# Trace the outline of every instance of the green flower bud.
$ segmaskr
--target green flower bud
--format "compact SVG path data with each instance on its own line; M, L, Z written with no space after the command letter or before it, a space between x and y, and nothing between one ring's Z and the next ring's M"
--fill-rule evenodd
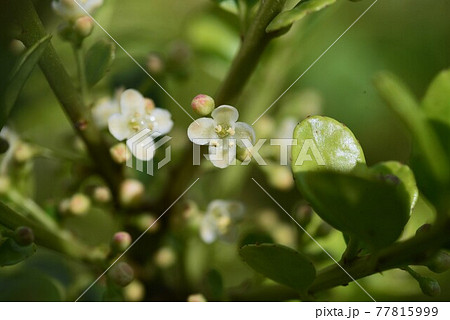
M35 237L33 232L31 228L25 226L21 226L16 229L14 233L14 238L15 242L21 246L26 246L31 245L34 241Z
M443 251L439 251L426 265L430 271L434 272L435 273L442 273L450 269L450 256L447 252Z
M106 203L110 201L111 199L111 193L108 187L103 186L99 186L95 188L93 193L93 197L97 202L102 203Z
M129 233L122 231L123 232L118 232L114 234L112 239L111 242L111 249L115 252L122 252L126 250L130 245L132 243L132 239Z
M10 52L17 56L23 53L26 49L25 45L20 40L14 39L10 42L9 48Z
M125 287L129 284L134 280L134 272L130 265L128 263L124 262L119 262L113 266L109 271L108 275L118 286Z
M215 107L215 103L213 98L207 95L203 94L199 94L192 100L191 105L193 110L198 114L202 116L205 116L209 114L213 111Z
M439 284L437 280L431 278L421 277L418 280L421 289L424 294L433 297L439 296L441 293L441 289Z
M153 75L159 75L163 73L165 68L165 64L160 54L156 53L150 53L147 57L146 66L148 71Z

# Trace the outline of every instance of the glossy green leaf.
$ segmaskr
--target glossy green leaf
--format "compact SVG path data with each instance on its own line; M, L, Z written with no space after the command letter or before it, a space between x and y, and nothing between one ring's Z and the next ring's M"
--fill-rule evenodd
M408 129L411 133L426 163L436 180L444 183L449 181L450 175L448 164L449 162L435 132L426 117L423 110L419 107L418 103L408 88L397 78L393 75L388 73L380 73L375 80L375 84L380 94L394 113L403 121Z
M115 56L115 47L114 43L108 40L102 39L97 42L87 51L86 56L86 78L88 86L92 86L102 79L109 70L114 60Z
M12 71L7 85L2 91L0 99L1 106L0 107L0 130L4 125L17 99L19 94L38 61L49 43L52 36L48 35L37 42L24 53L19 59Z
M310 203L319 216L335 228L350 235L363 242L368 248L375 249L386 246L398 239L409 217L411 205L409 195L402 184L395 180L381 179L378 174L371 173L369 169L360 168L357 172L346 173L331 171L321 171L301 172L296 174L297 185L302 194Z
M389 161L377 164L369 169L372 172L381 174L380 178L388 180L394 178L391 176L397 177L404 186L409 198L410 208L412 212L418 199L419 193L414 175L412 171L408 166L396 161ZM393 180L395 183L395 178Z
M296 5L293 9L286 11L282 12L274 18L266 29L267 32L272 32L280 30L286 28L290 26L295 22L302 19L309 14L319 11L323 9L336 2L336 0L303 0Z
M239 252L241 256L248 265L256 271L275 281L300 291L305 290L311 285L315 278L316 274L315 267L309 259L300 253L290 248L284 246L273 244L261 244L259 245L247 245L241 248Z
M450 70L444 70L435 78L429 87L422 103L423 110L424 110L427 116L435 121L440 121L445 123L450 127Z
M365 163L364 155L361 147L358 141L350 130L346 126L331 118L320 116L314 116L307 118L296 126L293 137L298 143L292 147L292 169L294 173L328 169L345 172L351 170L358 164Z
M0 266L7 266L14 265L24 260L30 256L35 253L36 249L35 243L28 246L22 246L18 245L15 241L11 239L7 239L7 240L3 242L0 246Z

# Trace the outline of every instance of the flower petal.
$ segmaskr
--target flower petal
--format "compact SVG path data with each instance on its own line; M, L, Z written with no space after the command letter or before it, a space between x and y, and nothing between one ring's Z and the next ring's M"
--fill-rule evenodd
M255 132L253 128L253 127L246 123L242 122L237 122L235 125L235 135L232 137L236 139L239 146L241 147L245 146L241 143L241 140L246 139L247 139L252 143L250 144L254 144L256 139Z
M92 112L93 119L97 126L102 129L107 127L109 117L114 114L120 112L119 107L116 100L108 98L104 98L99 100L97 104L93 107Z
M231 125L235 123L238 120L239 116L237 109L231 106L226 105L222 105L213 110L211 114L212 118L214 119L217 124L226 124Z
M209 153L207 157L210 162L215 166L219 168L225 168L234 163L236 159L236 144L234 139L224 139L220 140L216 140L217 144L209 144Z
M149 118L153 125L153 131L158 132L158 133L163 135L169 133L173 126L173 122L171 119L171 114L168 110L159 108L155 108L151 113L149 117Z
M202 220L200 226L200 235L202 239L205 243L211 243L215 241L217 237L218 233L218 231L214 217L212 215L206 214Z
M108 127L110 132L117 140L121 141L126 139L133 135L133 131L130 128L128 124L128 118L121 114L118 113L111 115L108 120Z
M129 149L133 155L135 157L139 160L144 161L150 161L154 157L156 149L154 141L153 136L149 134L144 136L136 141L132 139L127 140L126 144Z
M128 89L121 94L120 101L121 112L123 115L134 116L138 114L142 116L145 114L145 102L144 98L141 93L136 90L132 89Z
M209 141L196 141L199 139L213 139L218 137L214 130L214 120L210 118L199 118L192 123L188 128L188 136L190 140L196 144L203 145L207 144Z

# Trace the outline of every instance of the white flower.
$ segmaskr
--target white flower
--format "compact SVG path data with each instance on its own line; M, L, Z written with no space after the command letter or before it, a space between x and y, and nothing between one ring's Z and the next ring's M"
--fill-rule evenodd
M85 11L79 6L81 6L90 14L99 7L103 4L103 0L52 0L52 6L53 10L64 19L73 21L79 17L87 15Z
M110 132L117 140L121 141L132 138L135 135L143 130L148 129L150 136L144 140L147 146L151 144L151 139L167 133L172 129L173 125L170 112L164 109L159 108L155 108L154 102L150 99L144 98L137 90L129 89L123 92L120 97L120 112L111 115L108 120L108 127ZM128 140L127 145L132 152L134 156L141 160L150 160L154 155L143 151L144 146L140 147L128 145Z
M235 162L236 157L236 144L240 147L245 147L242 141L246 140L253 144L255 140L255 133L252 127L246 123L242 122L237 122L239 114L236 108L227 105L223 105L215 109L211 114L212 118L199 118L190 125L188 129L188 137L193 143L201 145L209 144L209 159L215 167L224 168Z
M225 241L231 241L235 239L237 232L236 222L242 218L244 213L244 207L241 202L220 200L214 200L209 204L206 212L201 222L200 229L200 235L204 242L208 243L212 243L218 238Z

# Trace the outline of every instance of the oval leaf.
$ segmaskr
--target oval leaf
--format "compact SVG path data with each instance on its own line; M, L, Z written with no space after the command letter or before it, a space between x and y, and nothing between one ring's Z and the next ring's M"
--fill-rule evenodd
M409 217L411 205L409 196L402 184L395 181L380 179L378 175L370 174L368 168L362 175L363 167L356 172L348 173L329 171L321 171L301 172L296 174L297 185L305 198L309 201L317 214L324 220L337 229L350 235L363 242L368 248L373 249L381 248L394 242L400 236Z
M396 161L390 161L377 164L369 169L372 172L382 174L382 178L387 179L391 179L390 175L392 175L399 179L404 186L409 199L411 213L417 201L419 193L414 175L411 169L406 165L404 165Z
M109 70L114 60L115 56L115 45L110 41L103 39L95 43L88 51L85 58L86 62L86 79L89 86L92 86L102 79Z
M429 87L422 103L422 106L427 116L431 119L438 121L444 122L450 127L450 70L444 70L435 78Z
M0 129L4 126L11 110L14 105L21 90L43 53L49 43L52 36L48 35L37 42L31 47L21 56L11 72L10 78L6 87L1 94L0 119Z
M18 245L15 241L11 239L7 239L7 240L3 242L0 246L0 266L7 266L14 265L24 260L30 256L35 253L36 249L35 243L28 246L23 247Z
M247 245L241 248L239 252L241 256L248 265L256 271L277 282L300 291L305 290L311 285L315 278L316 274L315 268L311 261L306 257L293 249L284 246L273 244L261 244L259 245Z
M266 29L266 32L271 32L278 31L285 28L291 26L295 22L302 19L309 14L315 12L319 11L323 9L336 2L336 0L306 0L302 1L298 4L292 9L281 13L275 17Z
M307 118L297 125L295 129L293 138L297 141L296 145L292 146L292 169L294 173L307 171L324 169L340 171L350 171L359 163L365 163L364 155L361 147L358 141L350 130L346 126L331 118L320 116L315 116Z

